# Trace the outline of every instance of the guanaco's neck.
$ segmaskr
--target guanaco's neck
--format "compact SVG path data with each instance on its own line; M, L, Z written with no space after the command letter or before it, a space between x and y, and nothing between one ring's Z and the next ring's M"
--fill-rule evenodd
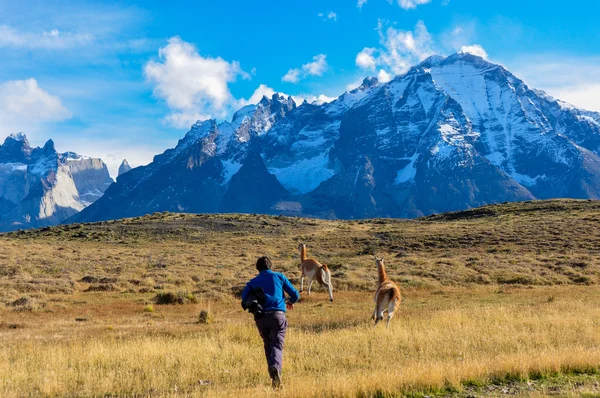
M380 284L387 280L388 278L386 273L384 264L382 262L378 261L377 264L379 280L379 284Z
M301 246L300 253L301 260L303 263L306 259L307 261L306 248L305 246Z

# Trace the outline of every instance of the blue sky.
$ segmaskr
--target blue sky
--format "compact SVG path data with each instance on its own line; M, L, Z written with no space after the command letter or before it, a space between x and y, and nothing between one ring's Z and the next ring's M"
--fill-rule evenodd
M36 146L53 137L59 150L71 150L105 159L113 174L124 157L136 166L151 161L152 156L175 144L199 117L227 118L238 108L276 90L303 99L331 99L356 86L364 77L376 75L385 80L434 53L445 55L463 50L474 52L504 65L530 85L584 108L600 111L600 29L596 20L600 12L600 0L549 1L413 0L264 1L161 1L0 1L0 138L12 132L25 131Z

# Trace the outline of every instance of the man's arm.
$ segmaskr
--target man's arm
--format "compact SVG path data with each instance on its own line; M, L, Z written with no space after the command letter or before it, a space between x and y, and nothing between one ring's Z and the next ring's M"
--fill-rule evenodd
M242 308L245 310L245 303L251 291L251 287L249 281L244 288L242 292L241 297Z
M298 292L288 279L283 275L282 274L283 280L283 289L290 297L289 303L291 304L295 303L299 300L300 296Z

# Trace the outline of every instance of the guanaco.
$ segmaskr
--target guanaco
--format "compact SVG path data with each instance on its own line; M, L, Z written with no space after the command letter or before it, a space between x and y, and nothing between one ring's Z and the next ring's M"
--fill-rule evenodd
M388 315L386 328L389 328L390 322L392 318L399 308L401 300L401 295L399 287L392 281L387 276L385 268L384 259L375 257L378 274L378 280L379 284L374 296L375 306L373 314L373 318L375 321L375 327L381 319L382 321L384 312L387 311Z
M321 286L326 286L328 289L330 301L333 301L333 289L331 281L331 273L327 266L318 262L318 261L312 258L307 258L306 251L306 245L303 243L299 243L298 250L300 251L301 263L301 285L300 292L302 292L304 287L304 278L307 277L309 281L308 284L308 295L310 295L313 280L316 278L318 282Z

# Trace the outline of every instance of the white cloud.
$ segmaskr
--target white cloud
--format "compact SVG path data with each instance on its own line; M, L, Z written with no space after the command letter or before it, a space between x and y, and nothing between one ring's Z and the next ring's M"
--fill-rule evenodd
M434 54L433 47L433 41L423 21L419 21L416 26L414 32L398 30L392 27L387 28L384 33L382 24L379 25L380 41L383 45L385 49L380 55L381 62L386 65L396 74L404 73L413 65Z
M478 56L482 57L483 59L487 59L488 55L481 45L475 44L474 45L462 46L460 52L465 53L469 53Z
M249 75L242 70L238 62L229 62L219 57L213 58L201 56L193 45L182 40L178 37L169 38L168 45L159 49L159 61L149 61L144 68L146 79L154 84L154 96L163 99L173 112L164 120L176 127L187 127L196 120L214 117L225 117L235 100L231 94L228 84L235 81L238 77L249 78Z
M249 78L249 74L245 73L237 62L229 62L219 58L202 57L194 46L182 40L178 37L172 37L165 47L159 48L159 61L149 61L145 66L144 71L147 81L154 83L154 95L165 101L171 112L164 120L168 124L177 128L186 128L198 121L213 118L226 118L232 113L245 105L258 103L264 96L271 97L276 91L271 87L261 84L248 99L243 98L237 99L230 93L229 84L235 81L238 77ZM313 61L304 65L299 69L293 69L281 80L295 82L307 76L321 76L327 66L325 54L320 54L313 57ZM329 100L326 96L312 97L316 99ZM279 93L287 97L287 94Z
M598 93L600 93L600 81L589 84L577 85L558 87L549 92L557 98L586 110L600 112L600 99Z
M291 69L282 77L282 81L287 82L293 83L297 83L301 80L309 76L321 76L325 71L328 67L325 54L319 54L313 57L313 61L306 64L302 65L301 69L297 68Z
M43 32L43 35L46 36L56 37L60 35L60 32L56 29L52 29L51 31L47 32Z
M381 47L379 49L369 48L365 48L356 55L356 64L363 69L374 71L377 67L381 68L379 75L384 79L389 78L393 75L404 73L412 66L423 60L434 53L433 49L434 45L433 40L427 29L423 21L419 21L416 26L414 31L405 31L396 29L392 27L384 28L384 23L379 20L378 27Z
M555 98L572 104L583 109L600 112L600 68L600 57L568 57L557 54L540 54L521 57L507 63L508 68L518 77L522 79L532 88L542 89Z
M426 4L431 2L431 0L398 0L398 5L402 8L406 10L415 8L419 5ZM362 6L368 2L368 0L358 0L357 5L358 9L362 8ZM446 3L443 5L447 5L447 1L450 1L448 0L444 0ZM392 3L392 0L388 0L389 3Z
M346 85L346 91L351 91L361 86L364 79L359 79L357 80L352 82Z
M392 80L392 76L384 70L382 69L378 72L377 78L380 83L386 83Z
M461 47L471 45L477 38L476 30L477 24L472 21L470 22L464 22L458 25L453 26L452 28L442 33L439 37L440 46L449 51L456 52L461 51Z
M430 2L432 0L398 0L398 5L402 8L406 10L415 8L419 5L426 4Z
M165 117L164 120L168 125L178 128L187 128L194 124L200 120L206 120L215 117L212 113L200 113L192 111L175 111Z
M337 21L337 13L333 11L330 11L326 13L318 13L317 16L321 18L325 21L330 20Z
M294 83L294 84L299 82L300 80L300 75L301 71L298 69L291 69L282 77L282 81L287 82Z
M59 121L67 119L71 117L71 113L64 107L61 101L58 97L52 95L40 87L34 77L26 80L16 80L0 83L0 129L5 133L35 130L45 123Z
M374 56L375 50L374 48L364 48L361 52L357 54L355 62L356 62L356 65L363 69L368 70L375 70L376 68L377 62Z
M259 86L254 92L251 96L246 102L246 104L256 104L265 96L270 99L276 92L273 88L269 87L264 84L260 84ZM281 94L287 97L287 95L282 93Z
M66 32L62 32L57 29L50 29L52 30L37 33L33 32L23 32L6 25L0 25L0 47L9 48L46 49L67 49L86 45L94 41L93 35Z
M307 63L302 66L302 70L308 75L321 76L327 68L326 55L322 54L319 54L313 57L313 62Z

